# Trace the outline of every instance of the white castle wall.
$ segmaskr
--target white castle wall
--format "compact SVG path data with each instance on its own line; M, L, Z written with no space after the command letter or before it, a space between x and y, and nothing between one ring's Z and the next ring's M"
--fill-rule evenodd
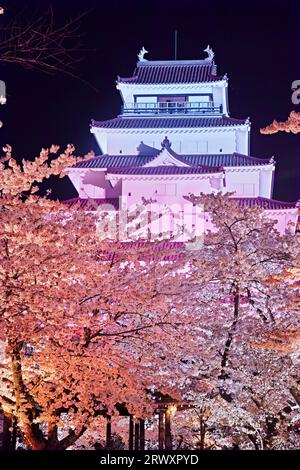
M172 144L172 149L177 153L181 154L188 153L203 154L207 153L211 154L228 153L228 154L236 152L248 155L248 133L247 126L243 126L244 128L240 130L233 127L221 130L217 128L211 129L192 130L188 129L158 129L154 130L138 129L129 132L119 131L99 130L93 127L92 131L95 135L98 144L104 154L116 155L120 154L129 155L133 155L138 153L137 148L141 141L150 146L160 149L162 140L167 136Z
M140 199L142 195L147 198L152 197L157 189L155 186L155 177L149 181L146 176L136 177L129 179L124 176L120 178L119 183L115 181L111 184L107 179L105 175L105 171L95 170L69 170L69 176L73 184L82 198L90 197L101 198L117 197L121 194L122 182L123 180L123 195L130 193ZM217 184L210 179L210 183L213 188L225 192L234 192L237 197L261 197L272 198L272 186L273 164L258 167L225 167L225 186L222 181L216 180ZM161 177L165 183L176 181L176 194L185 195L194 191L198 194L200 191L206 192L207 188L205 180L201 175L198 176L194 175L192 180L190 175L185 176L181 175L180 179L175 181L176 176Z
M182 177L154 178L141 176L140 179L123 179L123 185L122 192L124 199L129 204L139 204L142 202L142 198L155 200L159 203L164 204L171 204L176 203L181 204L186 203L186 200L182 198L190 193L198 195L202 192L205 193L211 193L214 191L220 191L222 187L222 180L217 178L207 177L203 175L197 175L188 178L181 176Z

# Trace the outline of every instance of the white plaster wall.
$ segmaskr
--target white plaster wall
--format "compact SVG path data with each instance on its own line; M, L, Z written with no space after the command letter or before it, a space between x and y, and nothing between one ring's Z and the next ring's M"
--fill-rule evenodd
M249 143L248 141L249 137L249 133L247 129L242 129L244 130L237 129L236 132L236 152L246 155L250 154L249 153Z
M291 224L290 228L293 232L295 230L298 218L298 210L296 209L291 209L289 210L276 210L265 211L267 216L271 219L276 220L277 220L276 227L278 231L282 234L284 233L287 227Z
M108 153L108 141L107 143L108 134L106 130L107 129L91 128L91 133L95 134L94 135L101 152L101 153L106 154Z
M272 176L274 172L271 167L267 166L269 167L263 167L260 172L260 188L259 195L263 197L270 198L272 198Z
M271 193L272 171L271 165L268 170L262 170L259 168L248 167L236 169L232 168L225 168L225 187L217 179L217 184L211 184L215 189L219 189L224 192L235 192L235 196L254 197L260 196L268 198L272 197ZM69 172L70 179L81 197L117 197L120 193L120 188L116 189L112 187L110 183L105 178L104 172L98 171L88 171L85 173L77 171ZM140 186L134 179L131 183L133 191L129 189L128 192L133 192L138 188L138 197L142 196L146 187L143 181ZM178 187L185 191L188 187L190 192L198 188L197 184L192 180L192 187L188 179L187 182L181 181ZM143 195L146 197L152 197L151 191ZM180 195L180 189L176 190ZM104 187L105 191L99 189ZM91 188L95 185L95 189ZM202 186L202 179L200 185Z
M224 189L225 192L235 192L235 196L248 197L253 197L262 196L259 192L260 185L259 184L259 176L260 170L258 169L248 171L246 166L245 170L240 168L237 172L228 168L225 168L225 177L226 185Z
M151 199L155 200L159 203L164 204L170 204L175 203L182 204L186 202L182 197L192 193L198 196L201 192L206 193L210 193L214 191L214 189L211 184L210 178L186 179L182 179L169 177L169 180L157 179L142 179L140 180L123 180L123 189L124 203L127 199L128 204L138 204L142 202L142 198ZM218 185L221 186L221 180Z
M91 198L105 198L106 196L106 190L103 188L101 188L91 184L85 184L84 186L84 190L86 194L86 197Z
M107 182L105 171L92 170L88 170L85 175L83 179L83 183L84 189L88 196L88 197L101 198L119 197L121 195L120 191L121 189L120 182L118 186L114 188L108 180Z
M229 128L220 130L216 128L214 129L192 130L188 129L163 129L151 130L145 129L133 130L130 132L125 132L121 131L117 132L107 130L100 132L96 129L94 131L97 142L103 153L107 153L113 155L122 154L126 155L130 154L134 155L138 153L137 148L141 141L156 148L160 149L162 140L167 136L172 144L172 148L175 152L182 153L210 153L212 154L240 152L245 154L245 147L243 152L241 146L237 147L236 142L236 128Z
M264 213L269 219L274 220L278 220L275 226L278 231L282 234L284 233L287 226L292 223L295 228L297 221L298 217L298 213L297 209L293 209L289 210L266 210ZM209 213L205 213L205 231L211 230L215 232L215 228L211 221L211 217Z
M68 172L68 176L72 183L79 195L80 183L80 176L79 172L70 170Z
M237 151L236 150L235 129L227 129L222 131L209 131L202 134L208 136L208 147L207 154L219 154L221 153L226 154L230 154ZM201 131L200 131L198 135L201 135Z
M214 87L213 90L213 99L215 106L219 106L222 105L223 107L223 112L224 110L224 100L222 87Z

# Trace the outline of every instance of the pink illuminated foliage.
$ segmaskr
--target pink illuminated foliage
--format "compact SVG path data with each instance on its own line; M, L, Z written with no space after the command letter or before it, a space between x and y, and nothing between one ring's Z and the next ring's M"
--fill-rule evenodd
M39 195L37 184L52 175L64 176L63 169L79 161L73 155L74 148L70 145L59 157L49 160L49 154L58 150L57 145L45 150L32 162L23 161L20 166L12 156L10 146L4 147L5 154L0 163L0 212L1 220L0 243L1 252L0 281L0 336L2 349L0 392L1 407L7 415L15 418L25 443L30 449L65 449L76 442L92 424L95 417L117 414L116 404L122 404L129 412L139 416L151 416L155 406L152 396L153 391L158 389L163 393L172 393L174 397L180 397L180 386L184 378L177 366L183 347L189 320L184 315L178 320L172 299L176 299L179 280L174 279L171 268L160 263L141 263L135 247L125 249L104 240L99 242L96 229L96 216L61 204ZM118 251L119 255L100 263L95 254L98 248Z
M138 418L148 418L148 437L154 446L156 428L150 424L157 407L154 397L159 393L170 396L174 403L185 405L173 418L173 443L177 448L293 448L299 446L299 304L299 240L292 232L281 236L259 208L242 208L222 194L188 198L195 204L204 204L216 231L206 234L202 249L188 250L171 262L161 262L150 257L152 244L123 244L97 237L97 214L69 207L40 195L39 183L52 175L63 176L65 168L75 164L74 149L71 145L56 158L51 154L59 149L53 146L31 162L23 161L20 166L12 156L10 147L6 146L0 164L0 294L0 339L1 343L0 404L6 415L14 418L27 448L35 450L78 448L88 448L96 442L103 444L106 418L111 415L118 438L125 442L129 422L118 416L121 407ZM97 253L110 253L109 258L100 259ZM162 241L160 255L163 259L166 249Z
M282 122L275 120L269 125L264 128L260 129L261 134L272 134L280 132L284 132L296 134L300 132L300 113L292 110L287 120Z
M182 297L182 303L187 305L190 315L198 315L199 341L199 354L189 392L192 397L195 408L184 415L179 413L174 429L178 445L206 448L279 448L299 448L299 409L300 405L299 368L300 351L299 334L299 238L292 232L282 236L274 229L275 222L268 219L261 209L240 208L235 201L220 195L208 195L200 197L189 197L195 203L201 203L211 215L215 231L206 235L203 249L190 255L191 268L189 282L193 287L187 298Z

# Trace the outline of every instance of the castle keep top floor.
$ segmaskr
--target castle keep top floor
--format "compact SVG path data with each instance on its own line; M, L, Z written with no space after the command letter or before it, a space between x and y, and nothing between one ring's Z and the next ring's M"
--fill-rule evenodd
M214 53L208 46L206 50L208 57L203 60L150 61L143 58L146 52L144 48L140 52L137 64L132 76L128 78L118 77L117 88L120 92L123 102L122 115L128 115L136 114L148 116L167 113L174 114L217 116L222 115L228 116L227 83L227 76L217 76L217 67L214 62Z
M104 121L98 121L92 120L91 131L95 137L103 154L137 154L137 147L141 141L152 147L159 148L166 134L172 142L172 147L178 154L215 154L222 153L231 154L235 152L243 154L249 154L249 145L250 123L249 119L236 119L229 116L228 101L228 81L226 76L218 76L212 49L208 46L205 50L207 57L202 60L153 61L143 58L146 52L144 47L138 55L139 59L132 76L128 78L118 77L117 86L123 102L121 112L117 117Z

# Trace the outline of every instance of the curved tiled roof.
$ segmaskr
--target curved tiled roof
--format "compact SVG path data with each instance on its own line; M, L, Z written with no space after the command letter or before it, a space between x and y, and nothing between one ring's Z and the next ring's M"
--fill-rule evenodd
M195 167L169 166L163 165L165 166L143 167L132 167L110 168L108 172L110 174L138 175L169 175L192 174L202 174L219 173L223 171L223 169L218 167L203 167L199 166Z
M137 66L134 71L133 76L128 78L118 77L118 83L145 84L162 84L185 83L193 83L210 82L222 79L216 75L216 67L213 63L203 64L178 64L174 63L168 64L167 63L161 64L149 64L146 62L141 65Z
M206 154L184 155L178 155L172 151L176 159L177 158L183 162L193 166L221 167L236 166L246 166L265 165L270 163L269 159L261 159L236 153L230 154ZM107 155L97 156L85 161L80 162L76 164L76 168L99 168L141 167L153 160L157 155L121 155ZM160 152L157 149L157 154Z
M231 154L207 154L183 155L179 155L180 159L187 163L191 165L219 166L227 167L263 165L270 164L270 159L262 159L258 158L237 153Z
M296 203L292 202L279 201L277 200L269 199L261 197L250 197L246 198L231 198L238 201L240 207L248 207L252 208L257 206L261 208L269 210L282 209L292 209L296 207Z
M119 207L119 199L117 198L95 198L97 199L89 198L81 198L78 197L74 198L62 201L62 203L68 205L66 206L72 207L78 205L79 208L84 210L89 211L97 210L98 207L105 204L107 205L111 205L116 209L120 208Z
M91 126L97 128L124 129L130 129L134 128L138 129L149 128L161 129L180 128L191 128L214 127L218 127L237 126L246 124L247 120L235 119L227 116L215 117L122 117L120 116L111 120L101 121L92 120Z
M85 161L78 162L75 166L77 168L101 168L124 167L135 167L142 166L149 162L155 158L155 156L128 155L124 155L120 154L115 156L107 155L97 156Z
M261 197L239 198L234 197L235 198L230 198L237 201L240 207L259 207L268 210L277 210L292 209L296 208L296 203L281 201L274 200ZM85 209L83 210L90 211L97 210L98 207L105 204L111 204L115 209L119 208L119 198L94 199L90 198L85 199L77 197L63 201L61 202L70 207L78 205L80 209ZM147 167L145 170L152 170L156 168ZM113 170L121 170L117 168ZM182 169L185 167L179 167Z

